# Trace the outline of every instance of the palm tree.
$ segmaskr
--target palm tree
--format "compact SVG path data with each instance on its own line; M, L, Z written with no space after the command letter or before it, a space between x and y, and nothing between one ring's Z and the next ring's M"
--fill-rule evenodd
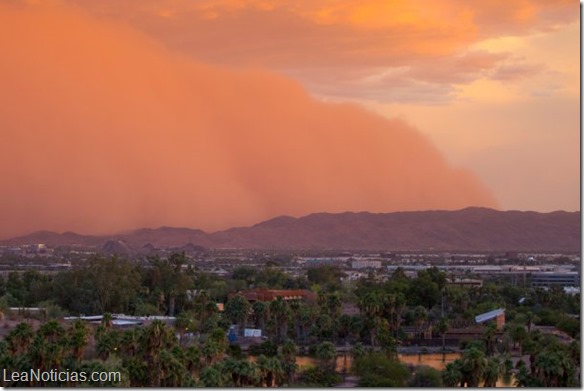
M198 347L194 345L187 347L184 356L184 361L186 369L194 376L198 374L201 369L202 365L201 360L201 353Z
M460 367L460 360L455 360L454 362L448 363L442 373L443 381L445 387L457 387L462 381L462 373Z
M192 332L197 329L196 321L192 313L186 312L182 312L176 317L175 328L179 334L179 345L181 345L182 347L184 334L187 332Z
M351 354L353 361L354 361L359 358L364 356L367 352L364 346L359 342L352 347Z
M382 292L375 290L368 290L366 293L359 297L358 306L361 311L370 324L370 337L371 345L375 346L376 344L378 329L377 327L378 323L377 319L382 317L384 309L385 300Z
M203 344L202 352L208 365L211 365L216 362L222 353L222 349L220 345L216 340L212 339L208 339L204 345Z
M258 329L265 330L265 326L269 315L269 304L265 302L261 301L255 301L252 306L252 310L255 320L255 325Z
M112 353L116 350L117 346L117 342L116 337L117 335L112 332L102 332L96 336L96 352L101 360L106 361Z
M44 324L38 329L33 344L35 349L30 349L36 354L36 360L42 361L42 366L46 368L56 369L60 368L66 348L70 345L66 337L66 333L62 326L56 321L52 320Z
M8 344L8 350L15 356L19 355L26 350L32 341L34 334L32 328L30 324L25 322L21 322L4 338Z
M510 336L512 340L516 347L518 346L519 348L519 355L522 356L523 352L523 344L526 339L527 339L528 335L527 331L523 325L513 325L515 326L511 326L510 332Z
M287 335L287 331L290 314L290 310L288 305L282 297L278 297L270 303L269 311L275 322L276 328L276 342L281 343Z
M485 344L486 352L487 356L492 356L495 352L495 339L497 330L496 325L497 324L492 323L487 326L487 327L484 333L483 334L482 338Z
M177 356L177 354L180 355L180 349L175 353L164 348L160 353L160 383L156 386L165 387L181 387L187 375L186 370Z
M393 337L389 327L389 322L385 319L378 318L375 320L377 324L376 329L379 330L377 338L380 346L385 353L388 358L393 359L397 359L397 346L396 339Z
M128 329L130 330L125 330L121 336L120 344L120 348L123 353L128 356L134 356L138 352L140 345L140 332L143 329Z
M261 355L257 358L256 364L260 372L262 381L261 385L268 387L272 387L282 382L284 376L284 372L282 368L281 364L277 357L268 357Z
M423 337L422 336L422 330L423 330L427 320L428 316L426 308L422 306L417 306L414 310L414 316L418 337L419 338Z
M172 328L166 327L165 323L159 320L155 320L145 328L140 335L139 349L147 365L149 373L150 386L161 386L165 375L165 370L169 369L164 365L174 365L174 363L164 363L161 356L162 352L171 349L176 346L177 342Z
M358 306L362 313L364 313L367 317L372 318L376 317L381 316L383 308L383 299L381 293L375 290L370 290L360 297L359 296Z
M157 319L145 328L141 336L142 336L141 346L144 351L149 355L154 356L158 354L163 347L166 324L160 320Z
M314 323L316 319L318 314L317 307L312 305L308 305L303 303L298 310L298 314L296 316L294 320L298 328L296 335L296 340L301 341L305 339L308 334L308 332Z
M316 346L316 356L319 361L322 368L328 371L334 371L336 364L336 349L334 345L330 342L326 341L327 342L323 342Z
M107 331L108 330L112 327L113 323L113 318L111 313L105 313L102 318L102 322L101 323L104 327Z
M461 366L463 377L463 385L465 382L468 387L477 387L483 378L486 366L486 361L484 352L476 347L472 347L465 350L461 359Z
M384 315L388 320L389 324L389 328L393 336L396 337L398 331L401 324L402 313L406 307L406 297L401 293L396 294L392 294L386 297L384 301Z
M230 373L232 378L234 388L235 387L239 387L241 386L239 372L240 360L237 359L232 357L228 357L227 359L222 362L223 366L223 368L225 371Z
M251 312L252 307L248 300L244 297L240 295L236 295L227 302L225 308L225 314L230 320L238 325L239 333L240 336L243 336L247 320Z
M293 333L297 340L300 338L302 321L301 320L301 314L306 306L304 302L298 299L288 300L293 326Z
M484 387L492 388L496 387L496 384L500 376L502 376L504 372L504 368L501 364L499 358L495 357L489 357L487 361L483 376L484 380Z
M296 356L298 352L297 347L292 340L288 339L278 349L278 355L281 359L283 369L286 375L286 379L288 384L292 384L294 381L294 377L298 367L296 363Z
M224 372L229 373L234 387L244 387L252 385L259 380L259 372L255 364L243 359L238 359L230 357L222 362Z
M226 385L225 378L225 374L221 365L216 364L205 368L201 371L200 380L203 386L208 387L223 387Z
M441 335L442 339L442 350L445 351L445 340L446 332L448 331L449 327L449 323L447 319L443 317L444 318L441 318L437 325L437 330L440 335Z
M535 381L531 375L524 362L519 360L519 365L517 373L515 376L516 379L515 384L516 387L533 387L537 385L542 386L541 384L535 384Z
M532 372L542 383L544 387L564 387L571 386L571 381L575 372L574 365L565 349L558 346L554 347L548 348L540 353L535 360L532 370Z
M69 330L69 340L71 347L73 351L73 355L77 363L79 363L83 357L85 347L86 347L89 341L89 330L85 322L79 319L77 319Z

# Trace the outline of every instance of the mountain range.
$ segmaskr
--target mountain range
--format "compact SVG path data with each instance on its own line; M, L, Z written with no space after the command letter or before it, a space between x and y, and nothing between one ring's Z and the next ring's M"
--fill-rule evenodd
M356 212L334 213L317 213L298 218L286 216L277 217L249 227L238 227L212 233L208 233L198 229L165 227L140 229L120 234L100 236L82 235L70 232L60 233L42 231L0 242L5 245L44 243L51 246L68 245L95 246L107 252L140 252L145 249L186 247L191 249L210 248L224 248L299 250L363 250L396 251L418 250L427 251L512 251L579 252L581 247L581 213L560 211L548 213L516 211L499 211L486 208L472 207L456 211L425 211L382 213Z

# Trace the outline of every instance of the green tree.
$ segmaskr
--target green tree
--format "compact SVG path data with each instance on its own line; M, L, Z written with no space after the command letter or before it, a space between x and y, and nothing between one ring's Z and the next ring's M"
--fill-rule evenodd
M269 312L276 325L276 342L280 343L283 342L287 335L288 324L290 316L290 309L287 302L280 297L278 297L271 302L269 308Z
M69 337L68 339L75 359L78 363L82 360L84 353L85 349L88 344L90 336L90 331L86 324L83 320L77 319L73 324L68 331Z
M445 387L456 387L460 385L463 379L462 377L461 362L458 360L453 361L455 362L448 363L442 373L443 383Z
M266 324L269 317L269 303L261 301L255 301L252 306L252 311L255 321L255 325L258 329L265 330Z
M351 371L359 377L359 387L405 387L409 383L410 377L410 373L406 366L401 363L397 360L390 358L378 352L372 352L364 355L359 358L354 360Z
M445 340L446 332L447 332L449 328L449 324L448 319L443 317L439 321L436 326L436 330L442 338L442 350L445 351L445 344L446 346Z
M425 366L417 366L415 370L414 375L409 384L409 387L414 387L418 388L425 387L443 387L442 375L440 371L431 367Z
M498 357L489 357L487 360L483 375L484 383L484 387L495 388L498 380L504 373L504 367Z
M252 310L252 306L246 298L240 295L235 295L226 303L225 310L225 315L229 320L238 325L239 335L243 336L247 320L250 315Z
M327 342L323 342L316 346L315 354L317 359L319 360L319 365L325 370L332 371L334 372L336 364L336 349L334 345L330 342L326 341Z

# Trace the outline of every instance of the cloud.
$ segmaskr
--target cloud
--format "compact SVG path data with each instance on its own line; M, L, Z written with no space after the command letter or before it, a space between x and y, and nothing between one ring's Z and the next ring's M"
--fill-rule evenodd
M189 0L162 1L146 0L140 2L105 0L98 2L82 2L71 0L71 4L87 9L96 15L126 22L165 43L168 47L182 52L202 61L225 65L263 67L286 73L308 86L318 87L313 92L339 98L374 98L388 102L409 102L417 96L423 104L456 98L454 84L467 84L493 73L506 57L497 52L469 53L469 47L482 41L505 36L522 36L549 31L578 20L578 4L571 1L518 0L514 1L488 0L473 3L463 0L444 0L439 2L370 0L360 1L340 0L320 1L206 0L193 2ZM405 66L412 68L403 81L421 91L400 94L380 93L375 86L361 81L355 74L366 72L372 77L382 70L401 68ZM333 75L340 83L324 84L317 69Z
M491 79L496 80L505 81L505 82L523 79L537 74L542 72L545 67L540 64L531 64L524 61L518 60L520 61L512 61L500 64L492 73L490 77Z
M497 206L493 196L471 173L450 167L430 142L401 120L387 120L351 104L322 103L314 99L295 81L261 69L249 68L238 71L218 65L206 64L170 50L155 40L122 24L94 17L62 5L41 6L15 5L0 3L0 48L6 61L0 62L0 122L3 141L0 145L0 175L4 182L0 190L0 237L41 229L107 232L143 226L169 225L199 227L210 230L251 223L282 214L300 215L318 211L367 210L377 212L424 209L455 209L472 205Z

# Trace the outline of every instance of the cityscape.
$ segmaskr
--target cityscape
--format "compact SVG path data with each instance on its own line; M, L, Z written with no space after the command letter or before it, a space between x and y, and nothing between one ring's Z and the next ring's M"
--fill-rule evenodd
M168 387L407 388L582 387L581 313L582 259L581 172L581 5L571 1L517 1L253 0L60 0L48 1L14 0L0 3L0 286L0 387Z

